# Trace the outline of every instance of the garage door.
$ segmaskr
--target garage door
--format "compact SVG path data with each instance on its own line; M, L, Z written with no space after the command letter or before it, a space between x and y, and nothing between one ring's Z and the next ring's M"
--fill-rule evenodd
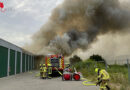
M10 68L9 72L10 70L9 75L14 75L15 73L15 51L10 49L10 65L9 70Z
M28 71L28 55L26 55L26 71Z
M17 52L17 66L16 71L17 69L17 74L20 73L20 65L21 57L21 53L19 52Z
M31 61L31 56L29 54L29 70L31 70L31 64L32 66Z
M25 54L23 52L22 59L22 72L25 72Z
M7 71L8 57L8 48L7 48L0 46L0 78L3 77L7 76Z

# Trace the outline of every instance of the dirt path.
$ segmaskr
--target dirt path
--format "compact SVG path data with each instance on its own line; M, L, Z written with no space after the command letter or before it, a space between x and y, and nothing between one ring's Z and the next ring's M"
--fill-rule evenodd
M35 71L31 72L33 73L29 73L29 72L13 76L11 76L3 78L0 79L0 90L99 90L98 87L94 86L84 86L82 85L82 81L62 81L61 78L55 78L51 79L43 80L38 77L35 77L35 76L37 72Z

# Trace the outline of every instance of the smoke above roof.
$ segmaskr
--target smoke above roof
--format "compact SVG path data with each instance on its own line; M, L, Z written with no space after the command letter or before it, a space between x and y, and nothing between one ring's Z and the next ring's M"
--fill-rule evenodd
M34 33L33 38L32 37L33 42L29 47L28 45L28 49L37 54L46 54L50 53L55 54L62 54L66 56L70 56L73 53L79 49L83 50L87 50L92 47L90 46L99 39L96 38L101 35L113 33L120 33L124 34L128 32L128 28L130 27L130 11L121 3L117 0L65 0L62 4L58 6L53 10L52 14L46 24L44 24L40 30L35 34Z

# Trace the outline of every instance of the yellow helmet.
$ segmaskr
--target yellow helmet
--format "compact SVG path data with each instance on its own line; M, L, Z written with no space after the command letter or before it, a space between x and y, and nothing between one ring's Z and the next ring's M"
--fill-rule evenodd
M42 65L45 67L45 64Z
M48 66L51 66L51 64L48 64Z
M100 68L95 68L95 72L98 73L99 69Z

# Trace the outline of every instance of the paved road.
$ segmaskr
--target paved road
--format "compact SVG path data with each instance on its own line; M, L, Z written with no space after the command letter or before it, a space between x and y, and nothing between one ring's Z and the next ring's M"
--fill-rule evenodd
M37 72L36 71L32 71L32 73L29 73L29 72L13 76L11 76L3 78L0 79L0 90L99 90L98 87L94 86L84 86L82 85L82 81L62 81L61 78L55 78L47 80L43 80L38 77L35 77L35 76Z

